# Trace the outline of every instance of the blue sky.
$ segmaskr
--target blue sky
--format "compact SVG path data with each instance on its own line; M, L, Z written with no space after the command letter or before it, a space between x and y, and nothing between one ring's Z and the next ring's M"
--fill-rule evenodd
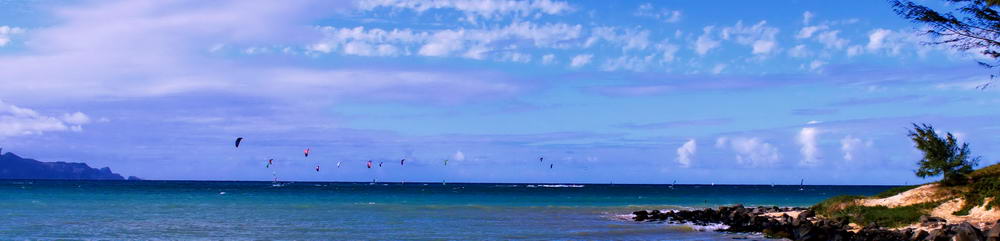
M978 54L925 45L920 26L897 17L884 1L790 1L707 3L692 1L462 1L361 0L357 1L58 1L0 1L0 144L5 150L46 161L81 161L149 179L270 180L273 172L284 180L361 181L377 178L384 181L666 183L796 183L802 178L813 184L897 184L922 182L912 174L920 155L905 136L910 123L929 123L968 142L985 164L994 164L998 158L1000 101L997 88L978 90L974 87L989 81L990 71L977 66ZM386 161L386 167L369 170L363 165L366 160ZM236 136L247 138L239 151L231 146ZM263 168L269 158L276 159L275 167ZM305 147L313 151L308 159L300 154Z

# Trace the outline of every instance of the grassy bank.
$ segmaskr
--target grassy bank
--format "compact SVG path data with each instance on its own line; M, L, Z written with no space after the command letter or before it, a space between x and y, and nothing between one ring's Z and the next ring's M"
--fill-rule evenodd
M931 211L946 201L961 198L966 200L964 206L953 214L957 216L969 215L972 208L986 204L987 209L1000 207L1000 201L996 197L1000 196L1000 163L979 169L968 175L968 182L960 185L942 186L935 192L944 196L944 200L926 202L905 206L892 207L880 206L867 206L859 205L859 199L871 199L888 198L918 187L918 185L895 187L873 196L838 196L830 198L813 206L813 210L822 216L834 219L847 219L851 222L860 225L867 225L874 222L881 226L890 227L900 227L919 222L920 215L929 215Z

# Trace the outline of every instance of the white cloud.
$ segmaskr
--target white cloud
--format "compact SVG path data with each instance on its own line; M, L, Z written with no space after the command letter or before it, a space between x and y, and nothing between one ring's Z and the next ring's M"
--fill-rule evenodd
M826 48L831 49L842 49L850 42L846 39L840 38L838 35L840 31L838 30L833 30L831 31L826 31L821 33L816 36L816 40L823 44Z
M463 152L461 151L455 151L457 152L452 155L451 159L455 161L464 161L466 158Z
M501 55L501 60L513 62L526 63L531 62L532 56L529 54L517 52L507 52Z
M810 22L815 16L812 12L808 11L805 11L803 14L803 19L802 21L803 25L808 25Z
M769 143L762 141L756 137L751 138L737 137L731 138L725 137L721 137L716 140L716 147L722 149L729 149L737 153L736 158L737 163L746 166L757 167L770 166L775 164L779 161L780 157L778 149Z
M542 64L544 64L546 65L554 63L555 59L555 56L552 54L547 54L542 57Z
M373 10L380 8L409 9L421 13L433 9L451 9L463 12L466 16L465 20L475 23L477 18L491 19L511 15L526 17L537 14L546 14L551 15L560 14L573 11L572 6L565 2L548 0L528 0L524 1L508 0L439 0L432 1L411 0L365 0L357 2L357 7L362 10Z
M74 112L76 113L68 114L63 114L61 119L65 122L69 124L76 125L80 125L87 124L91 122L91 120L88 116L81 112Z
M680 21L682 16L682 12L678 10L671 10L663 8L657 9L653 5L649 3L645 3L640 5L634 13L635 16L651 18L663 21L669 23L676 23Z
M479 60L486 59L487 55L496 52L502 48L549 48L560 49L570 47L570 41L580 38L582 25L554 24L537 25L533 23L516 21L508 25L497 28L473 29L451 29L419 31L408 29L395 29L389 30L376 28L368 29L364 27L340 28L327 26L318 28L324 35L323 40L309 45L306 49L319 53L337 52L344 55L377 56L417 55L439 57L458 56ZM418 49L415 54L407 50L412 48ZM640 38L629 35L621 38ZM627 48L634 47L628 44Z
M622 57L607 60L602 66L602 70L607 71L613 71L617 70L622 69L641 72L641 71L645 71L654 63L655 53L654 55L640 56L620 56Z
M80 112L64 114L59 118L43 115L31 109L19 107L0 100L0 139L7 137L27 135L41 134L45 132L64 131L82 131L82 125L90 123L90 118L86 115Z
M692 158L697 151L696 142L694 139L690 139L680 147L676 149L677 156L676 160L680 165L682 167L686 168L691 166Z
M584 44L585 47L589 47L602 40L613 44L617 46L622 46L622 51L637 50L644 50L650 43L649 39L650 31L627 28L621 29L614 27L596 27L591 31L591 35Z
M700 55L705 55L711 50L720 46L720 41L712 39L711 34L714 27L712 26L708 26L703 29L703 34L699 36L694 44L694 48L696 53Z
M818 31L825 30L829 27L825 25L818 25L814 26L808 26L804 27L796 34L795 38L800 39L805 39L810 38Z
M847 56L849 57L853 57L863 53L864 50L862 46L858 45L853 45L847 49Z
M750 26L744 26L740 20L733 27L726 27L721 30L722 38L727 40L732 39L739 44L751 46L753 54L762 55L770 54L777 47L776 36L779 31L779 29L775 27L768 27L766 21L761 21L754 25Z
M589 63L594 55L588 54L580 54L582 55L577 55L572 58L571 60L570 67L575 67L573 68L581 67Z
M720 64L722 63L718 64L717 64L713 67L711 72L714 74L719 74L723 72L727 66L726 64Z
M868 42L865 49L873 53L882 52L888 53L890 55L895 56L900 54L904 45L909 45L916 49L918 55L921 55L935 47L926 46L921 43L920 37L910 34L899 33L886 29L875 29L868 36Z
M0 47L2 47L6 45L10 42L10 37L11 35L20 34L24 32L22 28L6 26L0 26Z
M820 152L818 148L817 139L819 132L818 128L812 127L806 127L801 129L796 139L797 142L802 146L800 150L801 154L803 155L803 159L799 163L800 166L815 166L819 164L819 158Z
M656 46L657 50L658 50L662 51L662 55L661 58L663 62L673 62L676 58L676 54L679 50L680 48L676 45L665 43L663 43Z
M878 50L882 48L885 40L888 35L892 34L892 31L887 29L876 29L869 34L869 41L866 47L868 49L874 51Z
M856 159L858 155L862 148L869 148L873 146L873 141L869 140L864 142L862 139L858 138L848 135L841 139L841 150L843 154L843 159L846 161L852 161Z
M809 66L809 70L812 71L816 71L823 67L826 63L825 61L818 60L814 60L810 62Z
M788 50L788 52L789 56L797 58L804 58L810 56L811 54L804 44L800 44Z

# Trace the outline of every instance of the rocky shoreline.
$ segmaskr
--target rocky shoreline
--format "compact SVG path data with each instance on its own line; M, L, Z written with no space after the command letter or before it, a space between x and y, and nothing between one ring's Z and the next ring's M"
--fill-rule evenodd
M936 241L940 240L973 241L981 240L1000 241L1000 223L995 223L991 228L982 230L967 222L956 224L942 224L940 219L929 217L921 217L922 225L931 230L909 228L895 229L880 227L875 222L859 228L844 218L833 220L817 217L813 211L805 208L745 207L741 205L723 206L716 209L703 209L674 211L644 210L633 212L633 220L640 222L657 222L677 224L691 223L697 225L723 224L729 227L716 231L744 233L761 233L770 238L782 238L805 241L820 240L891 240ZM788 213L797 213L794 218Z

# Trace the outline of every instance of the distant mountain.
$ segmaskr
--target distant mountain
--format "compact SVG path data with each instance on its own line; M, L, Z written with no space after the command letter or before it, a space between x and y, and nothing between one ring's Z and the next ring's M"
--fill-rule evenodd
M0 179L65 179L88 180L126 180L120 175L112 172L110 168L106 167L98 169L92 168L84 163L50 162L42 162L32 159L26 159L9 152L0 156ZM138 180L138 178L130 177L129 180Z

